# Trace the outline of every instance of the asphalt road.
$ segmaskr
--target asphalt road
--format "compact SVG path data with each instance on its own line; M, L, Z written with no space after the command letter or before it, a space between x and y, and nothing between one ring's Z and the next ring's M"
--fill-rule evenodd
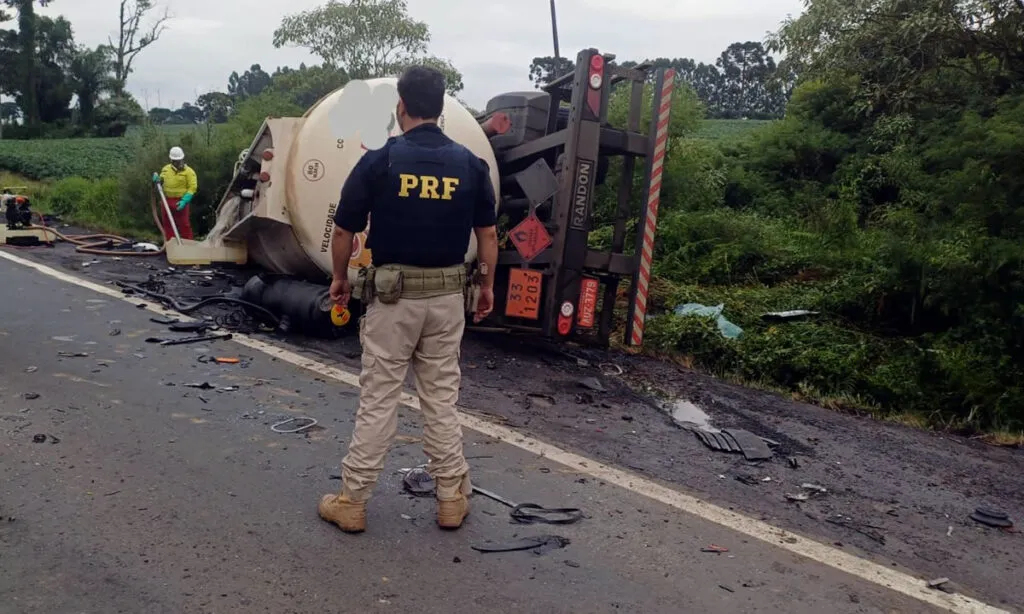
M434 502L402 493L400 469L425 462L418 439L419 418L411 409L402 411L400 433L370 508L370 530L359 536L346 535L316 517L318 496L339 487L333 478L351 431L358 391L229 341L163 348L144 341L167 333L146 311L0 259L3 314L0 339L0 613L161 612L517 612L833 612L932 612L931 606L641 496L467 430L467 445L476 483L514 500L584 508L587 518L571 526L514 525L506 507L475 495L471 515L462 531L446 534L433 525ZM547 552L479 553L471 545L553 533L570 539L568 546ZM270 425L296 415L316 418L319 426L302 434L276 434ZM241 363L218 365L202 359L215 356L238 357ZM729 548L724 555L700 552L712 543ZM214 389L187 387L206 382Z

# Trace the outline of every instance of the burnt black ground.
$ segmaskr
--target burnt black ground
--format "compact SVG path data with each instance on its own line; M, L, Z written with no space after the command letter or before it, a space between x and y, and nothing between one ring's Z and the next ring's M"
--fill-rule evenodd
M1024 518L1024 453L975 441L842 414L772 394L731 385L699 373L646 358L566 346L546 346L489 334L469 333L463 349L464 380L461 406L531 435L689 491L705 499L882 562L930 577L947 576L967 593L1007 608L1024 610L1024 595L1018 583L1024 557L1020 534L982 527L967 517L978 506L1003 509L1020 524ZM210 278L167 272L166 262L144 258L93 258L64 247L22 249L16 253L102 282L123 279L141 281L156 273L172 294L183 299L218 293L232 283L243 283L251 272L234 271ZM735 455L713 452L673 423L657 398L636 391L646 388L660 390L703 407L717 427L737 426L781 443L772 462L752 464ZM355 336L335 341L275 337L331 362L358 371L358 343ZM790 503L785 496L809 482L828 488L828 495L805 503ZM578 384L583 377L597 377L609 392L592 393ZM860 531L833 523L840 516L860 524ZM547 395L555 400L551 403L528 395ZM797 469L787 464L789 456L798 459ZM736 477L755 478L751 486ZM83 262L101 260L84 268Z

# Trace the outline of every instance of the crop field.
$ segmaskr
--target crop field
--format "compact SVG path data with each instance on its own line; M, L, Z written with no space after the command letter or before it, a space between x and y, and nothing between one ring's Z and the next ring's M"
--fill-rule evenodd
M139 129L134 129L122 138L42 139L29 141L19 140L0 140L0 169L28 178L38 180L54 180L76 176L91 179L98 179L116 176L131 158L144 133ZM729 140L742 137L770 122L755 120L704 120L694 138L710 140ZM160 131L179 133L191 130L206 132L205 126L186 126L161 126Z

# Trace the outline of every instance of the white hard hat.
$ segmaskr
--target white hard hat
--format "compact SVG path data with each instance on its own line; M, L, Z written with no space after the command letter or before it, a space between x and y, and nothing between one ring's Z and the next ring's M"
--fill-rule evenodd
M181 147L174 146L170 149L169 156L170 160L175 161L184 160L185 155Z

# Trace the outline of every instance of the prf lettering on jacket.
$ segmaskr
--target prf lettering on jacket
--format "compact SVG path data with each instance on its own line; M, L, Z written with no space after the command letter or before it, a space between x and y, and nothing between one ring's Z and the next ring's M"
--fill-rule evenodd
M452 195L459 183L459 179L454 177L440 177L425 175L416 175L401 173L400 178L399 196L405 198L410 197L410 191L419 188L419 198L438 200L452 200ZM443 189L441 193L437 189L443 185Z

